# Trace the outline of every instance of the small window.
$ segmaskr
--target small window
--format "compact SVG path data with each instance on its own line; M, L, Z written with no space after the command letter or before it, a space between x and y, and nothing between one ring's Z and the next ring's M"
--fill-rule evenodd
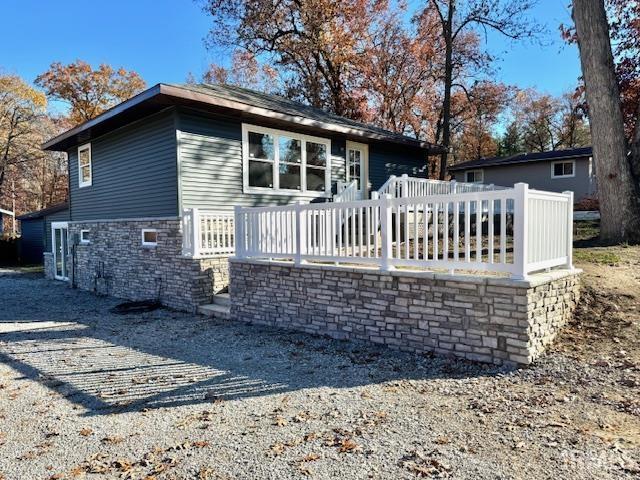
M552 178L573 177L575 174L575 161L564 161L560 162L552 162Z
M79 188L87 187L92 185L92 167L91 148L91 144L86 144L78 147L78 176Z
M466 182L471 183L482 183L483 181L483 170L471 170L466 172Z
M157 231L154 229L143 229L142 232L142 245L145 246L157 246Z
M81 230L80 233L80 244L88 244L90 243L90 239L89 234L90 234L90 230Z

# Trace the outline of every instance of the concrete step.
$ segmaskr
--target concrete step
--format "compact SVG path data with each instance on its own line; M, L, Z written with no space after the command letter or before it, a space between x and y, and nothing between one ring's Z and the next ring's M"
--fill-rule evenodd
M230 311L230 307L213 303L214 304L210 304L202 305L198 307L198 313L207 316L222 319L228 320L231 318Z
M218 294L213 295L213 303L218 305L225 306L229 306L230 304L230 295L227 293L222 293Z

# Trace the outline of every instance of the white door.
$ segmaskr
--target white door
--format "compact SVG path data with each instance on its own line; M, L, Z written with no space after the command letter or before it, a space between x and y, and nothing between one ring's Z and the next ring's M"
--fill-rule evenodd
M368 145L354 142L347 141L346 146L346 168L347 166L346 177L348 183L355 179L358 182L359 198L364 199L368 198L369 183L368 180Z
M55 278L59 280L68 280L67 260L68 248L68 226L67 222L52 222L52 247L55 272Z

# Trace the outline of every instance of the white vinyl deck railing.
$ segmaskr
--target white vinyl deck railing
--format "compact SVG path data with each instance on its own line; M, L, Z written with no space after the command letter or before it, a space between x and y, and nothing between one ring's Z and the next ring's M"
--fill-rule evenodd
M337 184L337 194L333 196L333 202L344 202L360 200L361 192L358 188L358 182L354 180L350 182L343 182L339 181Z
M217 212L192 208L183 210L182 224L183 228L183 255L196 258L201 257L233 254L235 250L235 239L234 216L233 212Z
M421 197L425 196L489 191L500 190L507 188L490 184L456 182L455 180L449 181L444 181L431 179L411 177L407 175L403 175L399 177L391 176L378 191L379 195L389 194L393 198L398 198Z
M384 270L400 267L409 267L506 273L515 278L525 278L530 272L561 266L571 268L573 192L557 193L530 190L526 184L520 183L515 188L477 192L393 198L387 194L378 199L335 203L299 204L280 207L236 208L235 218L237 258L284 259L300 264L306 262L375 265Z

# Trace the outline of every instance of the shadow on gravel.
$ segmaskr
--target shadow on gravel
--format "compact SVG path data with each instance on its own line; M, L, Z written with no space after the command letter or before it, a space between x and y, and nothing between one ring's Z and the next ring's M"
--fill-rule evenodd
M18 329L0 335L0 360L20 372L24 377L38 382L56 391L67 399L87 409L86 416L247 398L302 389L323 387L348 388L398 380L478 377L505 373L506 369L437 356L402 354L383 347L335 340L271 328L224 321L209 321L200 316L179 313L163 309L139 315L115 315L108 312L119 300L99 297L39 279L21 277L10 279L0 278L0 289L10 300L0 311L0 325L18 322ZM69 322L46 328L38 328L38 322Z

